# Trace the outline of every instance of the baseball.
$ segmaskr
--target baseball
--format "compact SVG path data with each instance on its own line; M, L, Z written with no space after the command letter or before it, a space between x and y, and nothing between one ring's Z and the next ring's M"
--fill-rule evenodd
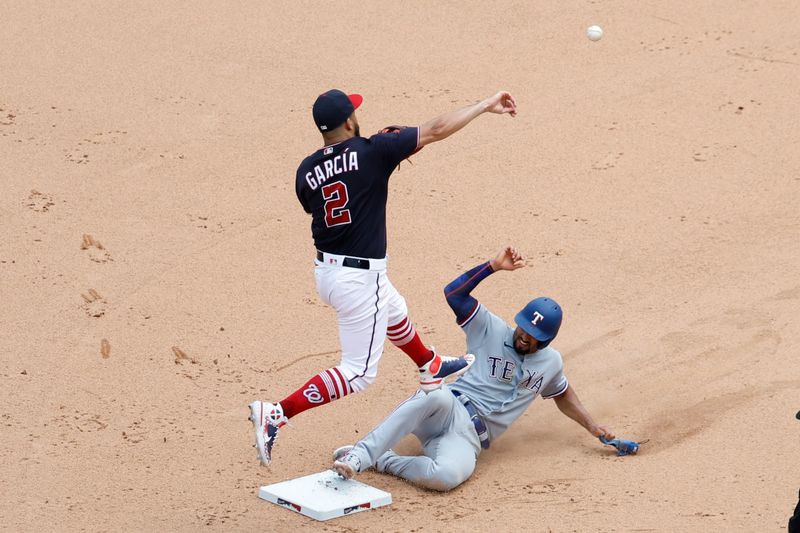
M587 37L592 41L597 41L601 39L603 35L603 31L601 27L597 25L593 25L587 28Z

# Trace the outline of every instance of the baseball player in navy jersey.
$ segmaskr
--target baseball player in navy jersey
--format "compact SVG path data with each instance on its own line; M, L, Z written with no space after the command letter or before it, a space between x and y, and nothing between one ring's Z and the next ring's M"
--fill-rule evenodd
M500 436L519 418L538 396L553 398L561 412L577 422L595 437L615 438L609 429L596 423L584 407L563 372L562 356L550 344L557 335L562 319L561 307L550 298L537 298L528 303L515 317L516 328L511 327L471 296L471 291L486 277L499 270L515 270L524 266L523 259L516 249L508 246L493 259L466 272L445 287L446 298L466 336L468 351L477 357L470 370L454 382L426 395L419 391L397 407L381 424L354 446L344 446L334 451L334 470L347 479L374 465L378 471L392 474L427 488L442 491L450 490L467 480L474 470L477 456ZM409 433L415 434L423 445L424 456L399 456L390 449Z
M270 463L278 429L297 414L363 390L374 381L386 338L406 353L418 367L420 388L425 393L436 390L446 378L462 375L474 361L474 356L448 357L438 355L423 343L407 315L406 302L388 279L386 271L386 208L389 177L400 162L428 144L444 139L484 113L516 115L516 103L509 93L501 92L471 106L442 115L418 127L410 127L362 138L355 112L364 100L360 95L331 90L319 96L313 105L313 117L324 145L301 162L296 175L296 195L305 211L311 215L311 232L316 247L315 264L316 285L321 299L336 310L342 354L339 365L320 372L278 403L255 401L250 404L250 419L253 423L259 459L264 466Z

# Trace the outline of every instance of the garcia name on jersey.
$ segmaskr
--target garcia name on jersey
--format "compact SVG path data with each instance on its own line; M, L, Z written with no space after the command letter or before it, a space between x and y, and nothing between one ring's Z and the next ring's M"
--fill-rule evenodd
M316 248L323 252L354 257L383 259L386 254L386 207L389 177L400 162L415 151L418 143L418 127L409 127L397 132L377 134L369 138L354 137L333 145L325 146L304 159L297 169L295 187L297 197L306 212L312 215L311 230Z

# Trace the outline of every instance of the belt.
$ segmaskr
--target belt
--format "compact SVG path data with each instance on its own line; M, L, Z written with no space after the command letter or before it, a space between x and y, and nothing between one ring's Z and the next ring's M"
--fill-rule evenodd
M331 254L326 254L318 250L316 256L318 261L327 263L325 256L329 256L331 263L347 267L368 270L370 269L370 261L367 259L358 258L342 256L334 256Z
M450 389L452 393L463 405L467 411L474 426L480 441L481 448L486 449L490 448L490 439L488 431L485 424L469 399L461 393L453 389Z

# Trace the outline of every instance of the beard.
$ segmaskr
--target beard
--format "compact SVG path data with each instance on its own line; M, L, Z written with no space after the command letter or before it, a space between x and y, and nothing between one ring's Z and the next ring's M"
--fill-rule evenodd
M534 353L538 350L538 344L535 340L529 343L523 342L520 335L515 334L513 340L513 347L516 353L520 355L528 355ZM523 347L519 346L521 342L525 346Z
M356 125L354 131L354 133L356 137L360 137L360 129L359 125Z

